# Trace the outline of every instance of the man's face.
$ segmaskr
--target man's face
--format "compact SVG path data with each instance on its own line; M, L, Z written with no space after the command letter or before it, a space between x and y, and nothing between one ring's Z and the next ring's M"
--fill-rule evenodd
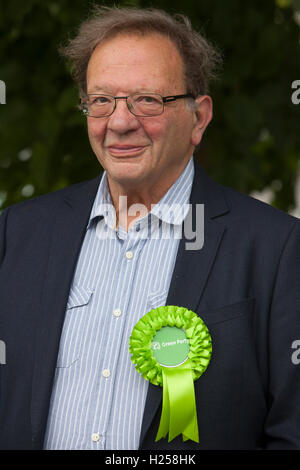
M111 116L99 118L88 117L88 132L91 145L102 167L107 171L109 182L128 189L163 188L168 189L182 171L193 152L192 135L195 122L195 115L184 99L165 105L163 114L152 117L136 117L127 108L126 100L118 100L116 109ZM97 46L90 59L87 72L87 94L100 93L116 96L125 96L138 92L154 92L163 96L186 93L183 64L180 56L172 42L160 35L135 36L122 34Z

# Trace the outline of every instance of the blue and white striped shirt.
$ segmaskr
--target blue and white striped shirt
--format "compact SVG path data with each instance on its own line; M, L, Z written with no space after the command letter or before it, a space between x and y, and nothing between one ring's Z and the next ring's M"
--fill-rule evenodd
M72 282L61 339L44 443L44 449L138 449L139 441L148 384L136 370L130 358L129 339L132 329L140 318L151 309L165 304L175 263L179 240L178 234L185 216L180 208L188 204L194 175L194 166L192 157L184 170L169 190L148 215L137 220L127 233L121 226L116 231L111 225L110 215L104 209L104 204L112 204L105 171L103 174L93 206ZM156 220L172 234L171 238L159 235L159 225L151 223L153 233L147 232L151 222ZM174 211L167 210L172 205Z

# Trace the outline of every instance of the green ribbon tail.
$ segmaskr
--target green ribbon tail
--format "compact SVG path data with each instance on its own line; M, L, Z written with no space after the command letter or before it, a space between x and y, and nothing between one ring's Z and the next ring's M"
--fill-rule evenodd
M199 443L197 416L193 378L190 360L189 359L180 366L170 368L162 367L163 385L163 401L161 418L156 440L157 441L164 437L169 433L168 443L182 433L184 442L189 439Z

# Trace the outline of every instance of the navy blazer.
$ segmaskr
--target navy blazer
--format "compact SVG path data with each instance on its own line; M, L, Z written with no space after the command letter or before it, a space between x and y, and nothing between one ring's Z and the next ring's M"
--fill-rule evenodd
M161 411L162 389L150 384L145 407L140 440L140 449L300 449L300 367L292 359L294 341L300 339L300 221L263 203L213 182L196 164L190 203L205 204L205 231L203 248L195 251L185 249L186 238L181 238L166 304L187 307L200 315L210 330L213 344L212 359L206 371L195 383L195 390L199 430L199 444L189 441L183 442L181 436L168 443L166 438L155 442ZM77 184L56 192L26 201L5 209L0 219L0 339L6 343L6 364L0 365L0 449L42 449L60 339L70 287L94 199L100 181L98 177L90 181Z

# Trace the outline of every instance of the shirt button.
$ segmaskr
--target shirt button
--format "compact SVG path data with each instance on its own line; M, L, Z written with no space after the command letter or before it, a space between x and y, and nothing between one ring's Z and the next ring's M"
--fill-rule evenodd
M131 251L127 251L126 253L126 257L128 260L133 258L133 252Z
M106 378L109 378L110 377L110 373L111 374L109 369L105 369L102 371L102 375Z
M121 315L121 310L120 309L116 309L113 311L113 315L116 317L120 317Z
M92 441L94 442L98 442L100 439L100 437L98 433L93 433L92 436Z

